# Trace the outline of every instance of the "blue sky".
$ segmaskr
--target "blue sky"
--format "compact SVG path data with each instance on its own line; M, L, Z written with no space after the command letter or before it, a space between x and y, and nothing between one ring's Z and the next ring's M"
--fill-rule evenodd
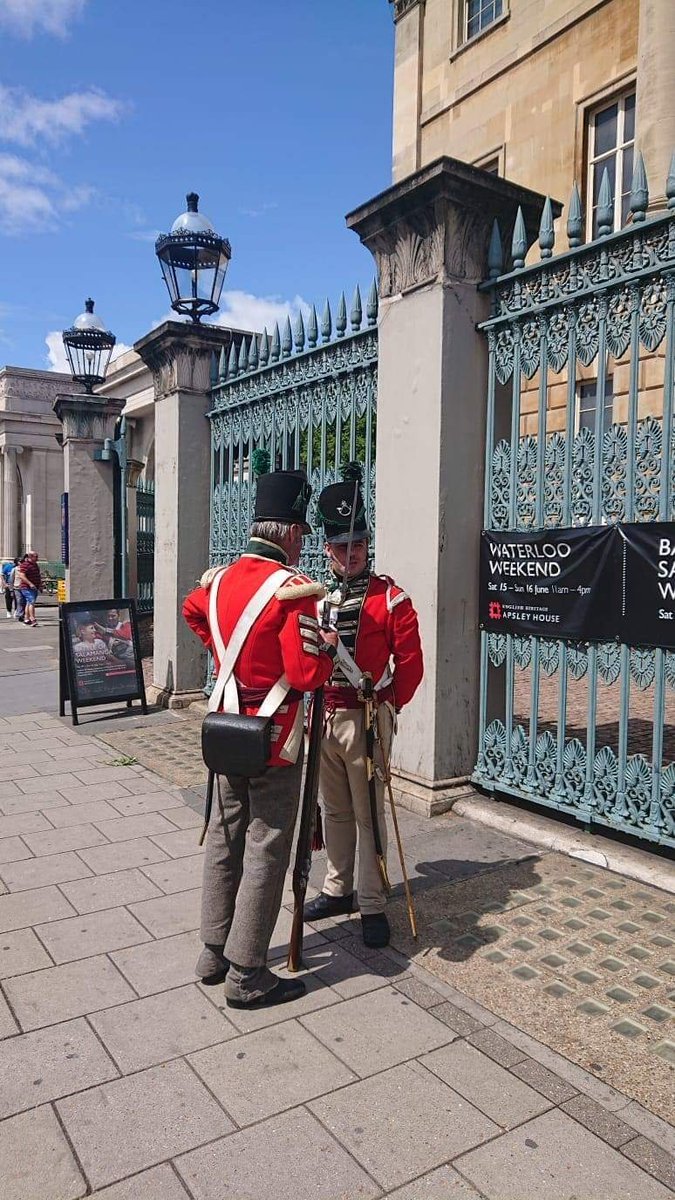
M303 301L319 301L370 282L373 260L343 223L345 213L389 185L391 174L391 116L393 65L393 21L386 0L97 0L0 0L0 364L36 367L60 364L58 331L70 324L90 293L105 323L128 346L168 313L168 299L154 254L155 233L167 230L193 188L201 195L200 207L234 247L222 307L235 324L257 326Z

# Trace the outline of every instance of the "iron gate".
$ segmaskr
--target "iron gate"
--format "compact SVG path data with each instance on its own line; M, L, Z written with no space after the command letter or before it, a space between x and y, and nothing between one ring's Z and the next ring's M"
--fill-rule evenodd
M340 468L347 460L359 459L365 472L363 489L370 525L374 529L375 497L375 437L377 374L377 291L374 283L367 300L365 327L359 288L354 293L347 332L347 309L344 294L340 297L334 325L330 305L326 304L320 324L313 306L305 320L300 311L293 330L288 317L282 333L277 323L271 337L254 335L242 341L238 354L235 346L214 365L212 421L210 564L230 563L243 550L251 524L254 488L249 465L254 448L268 449L273 469L305 469L314 493L308 516L315 532L305 542L301 567L316 579L324 572L321 536L313 516L316 497L323 486L340 478Z
M630 199L631 225L612 234L613 202L607 175L602 181L597 210L599 237L582 246L583 219L578 191L573 192L567 219L569 251L553 256L554 232L550 203L544 207L539 240L541 262L525 267L525 230L520 213L514 230L511 271L502 275L502 248L496 226L490 248L488 289L492 298L492 315L482 326L489 344L484 527L495 530L519 530L675 519L673 415L675 268L675 173L668 178L668 214L649 219L645 169L638 155ZM596 645L482 632L479 752L474 778L479 784L568 812L588 826L595 822L657 842L675 845L675 655L662 649L642 649L614 643Z

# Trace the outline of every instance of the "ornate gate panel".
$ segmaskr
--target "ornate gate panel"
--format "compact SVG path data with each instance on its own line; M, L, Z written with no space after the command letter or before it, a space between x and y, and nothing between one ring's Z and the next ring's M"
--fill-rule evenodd
M210 556L212 565L230 562L239 554L246 541L252 518L253 487L250 471L251 454L257 447L269 450L273 469L305 469L315 495L308 514L315 532L306 541L301 565L309 574L319 578L323 571L322 541L313 518L316 496L322 487L340 477L341 464L357 458L364 468L364 492L370 525L374 529L375 495L375 434L377 378L377 291L374 284L368 296L364 328L360 292L356 288L349 316L349 334L345 297L341 296L334 324L328 301L320 323L313 306L305 323L301 312L292 331L288 317L283 330L244 340L238 355L233 345L228 359L223 352L219 364L214 364L213 407L209 415L212 427Z
M610 233L613 207L608 178L603 179L597 211L600 236L581 246L583 221L578 191L574 190L567 217L569 251L553 256L554 235L550 204L544 208L539 241L541 262L525 267L526 233L520 216L514 230L511 271L504 275L499 230L493 232L489 263L492 316L482 325L489 343L485 502L485 528L496 530L519 530L675 519L673 401L675 361L675 173L668 178L668 215L647 219L647 183L639 154L629 203L633 222L619 233ZM481 637L480 745L474 778L479 784L567 812L588 825L595 823L675 846L675 655L662 649L641 649L613 643L596 645L482 632Z

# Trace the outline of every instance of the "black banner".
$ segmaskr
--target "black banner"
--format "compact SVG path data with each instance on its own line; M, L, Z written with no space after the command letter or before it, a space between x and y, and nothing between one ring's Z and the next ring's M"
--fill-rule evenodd
M622 596L620 627L620 640L632 646L675 648L675 522L646 522L620 525L617 530L620 541Z
M585 641L606 641L617 637L621 606L617 585L615 528L602 526L530 532L505 532L483 531L481 543L479 619L481 627L488 631Z

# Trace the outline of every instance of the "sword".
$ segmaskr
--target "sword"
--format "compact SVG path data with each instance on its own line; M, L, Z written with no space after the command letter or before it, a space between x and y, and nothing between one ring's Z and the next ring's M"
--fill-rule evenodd
M359 698L364 704L366 748L366 762L369 792L370 812L374 843L378 867L383 887L388 894L391 890L382 844L377 809L377 798L374 757L375 725L373 679L370 673L365 672L362 677L359 690Z

